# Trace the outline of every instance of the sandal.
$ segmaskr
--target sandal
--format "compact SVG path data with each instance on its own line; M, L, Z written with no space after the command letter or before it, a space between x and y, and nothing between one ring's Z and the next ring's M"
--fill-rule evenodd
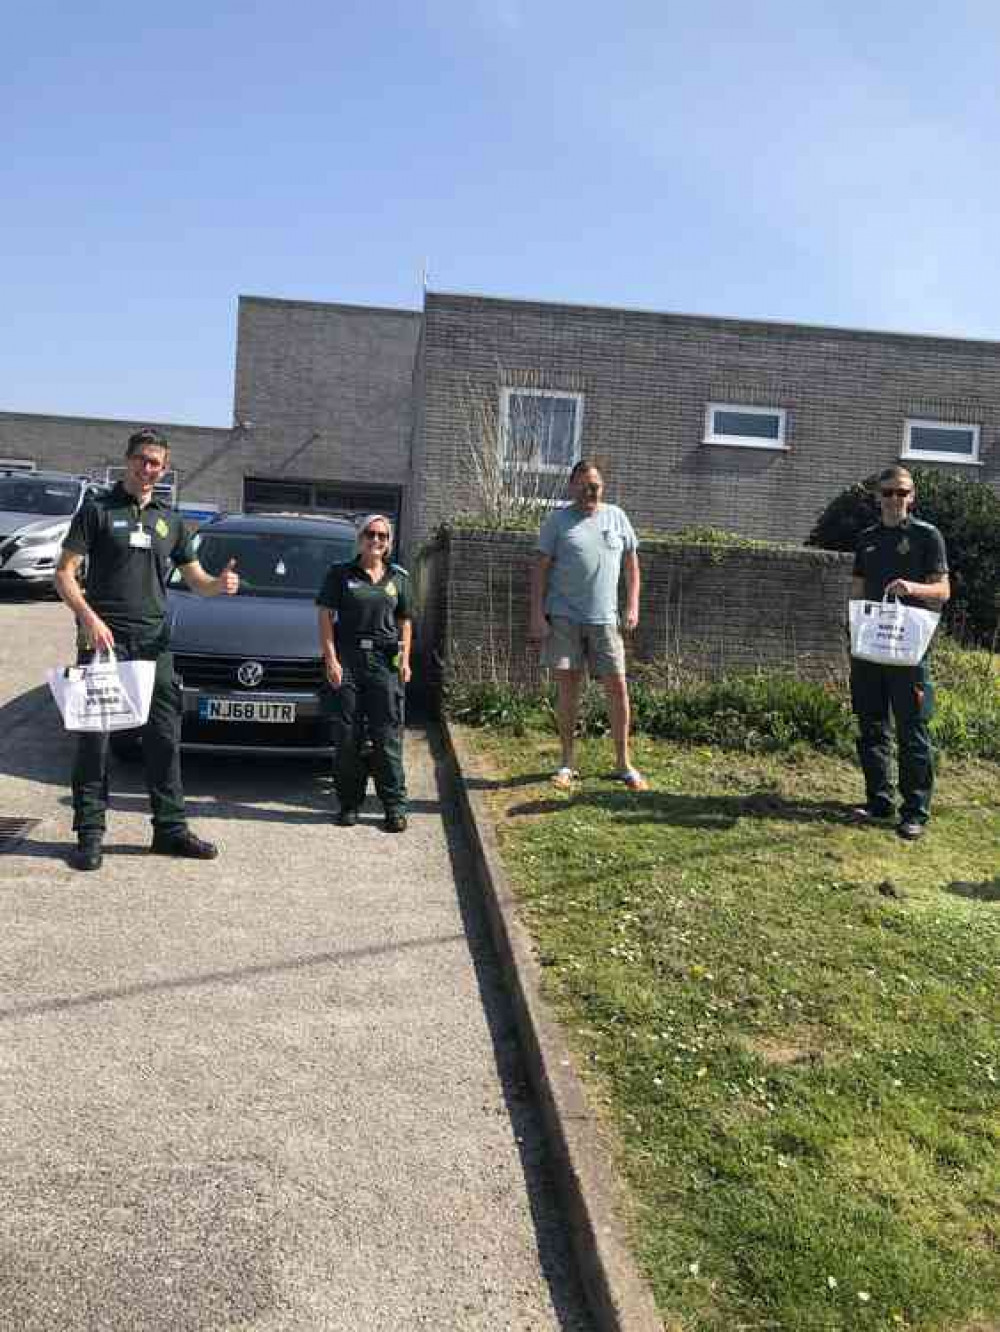
M617 779L624 783L629 790L637 792L645 791L649 789L649 784L645 778L638 770L633 767L628 768L616 774Z
M571 790L574 784L579 778L579 772L567 766L562 766L556 771L551 780L553 786L560 790L567 791Z

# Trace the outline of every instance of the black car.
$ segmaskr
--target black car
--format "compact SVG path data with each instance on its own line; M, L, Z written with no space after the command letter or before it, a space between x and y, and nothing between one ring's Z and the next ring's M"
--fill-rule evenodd
M356 550L354 525L347 519L265 514L228 516L202 527L194 538L200 562L208 573L217 574L234 558L241 586L237 596L203 598L186 590L179 569L171 574L168 594L172 649L183 692L182 744L185 750L319 755L332 753L329 699L319 640L315 598L330 564L352 559Z

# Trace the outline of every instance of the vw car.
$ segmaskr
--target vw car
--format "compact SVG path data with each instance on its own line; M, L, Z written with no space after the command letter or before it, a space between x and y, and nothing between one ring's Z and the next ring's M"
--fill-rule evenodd
M12 585L47 587L52 585L57 562L73 516L87 495L105 489L87 478L54 472L0 473L0 582Z
M332 752L329 698L319 640L315 599L329 565L355 557L355 528L349 520L312 516L249 514L225 516L200 528L194 539L201 565L215 576L234 558L241 583L238 595L203 598L186 590L179 569L172 572L168 588L168 610L176 672L181 681L183 702L182 745L186 751L263 752L274 754L327 755Z

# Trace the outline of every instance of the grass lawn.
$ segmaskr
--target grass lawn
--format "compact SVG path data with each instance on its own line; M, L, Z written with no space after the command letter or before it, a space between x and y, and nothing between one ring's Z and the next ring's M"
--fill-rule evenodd
M551 735L463 731L498 780L493 800L502 850L545 970L548 999L565 1024L580 1067L613 1132L634 1203L635 1246L669 1328L691 1332L889 1330L1000 1332L1000 765L952 761L942 767L929 835L915 845L849 820L847 806L861 795L860 775L850 763L811 752L758 756L639 740L635 754L654 789L634 796L610 783L608 742L583 741L578 758L586 780L568 797L548 786L557 748Z

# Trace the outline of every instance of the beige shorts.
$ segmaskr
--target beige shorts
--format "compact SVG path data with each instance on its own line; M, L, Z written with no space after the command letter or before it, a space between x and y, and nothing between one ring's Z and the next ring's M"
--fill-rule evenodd
M543 644L542 663L553 670L582 670L585 664L596 678L625 675L625 656L622 636L617 624L581 624L562 617L552 616L549 621L550 631Z

